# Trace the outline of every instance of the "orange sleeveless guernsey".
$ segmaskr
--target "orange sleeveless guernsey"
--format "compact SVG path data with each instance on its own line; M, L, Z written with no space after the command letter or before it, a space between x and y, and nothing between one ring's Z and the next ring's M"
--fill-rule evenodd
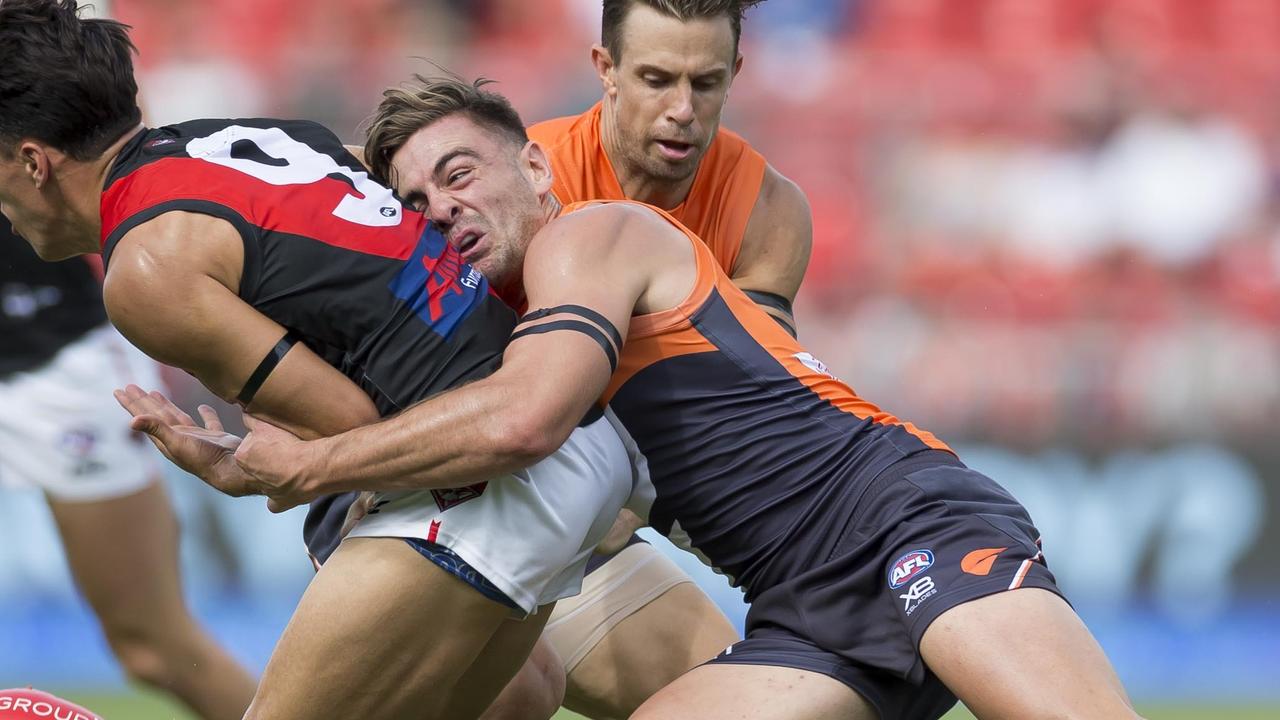
M603 397L628 427L628 410L637 405L636 396L653 405L662 405L656 398L675 397L682 412L653 411L668 416L663 432L686 422L683 437L696 438L703 448L728 447L741 440L710 410L691 411L694 397L709 406L719 402L739 419L757 414L762 425L768 424L779 448L788 441L799 443L792 451L802 454L810 443L831 429L825 423L847 424L847 435L877 435L889 449L885 456L928 449L951 451L947 445L932 434L898 418L857 395L731 282L696 235L663 210L653 208L692 242L697 270L694 286L683 302L671 309L632 317L616 370ZM565 205L563 216L601 203L589 201ZM619 403L619 392L631 398ZM797 410L790 416L782 405ZM832 411L844 420L832 420Z
M701 161L688 196L680 205L666 212L690 229L707 245L726 274L732 276L744 233L761 187L766 165L765 159L737 134L721 127ZM626 200L619 182L602 144L600 128L602 106L599 102L582 115L558 118L536 124L528 128L530 138L540 143L550 156L554 175L553 192L562 204L598 200Z

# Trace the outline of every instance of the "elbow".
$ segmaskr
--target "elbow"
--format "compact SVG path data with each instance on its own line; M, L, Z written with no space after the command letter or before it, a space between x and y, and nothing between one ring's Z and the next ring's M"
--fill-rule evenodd
M503 414L499 422L493 424L494 435L491 439L492 446L512 470L529 466L554 453L567 438L568 433L563 433L552 423L534 413L513 410Z

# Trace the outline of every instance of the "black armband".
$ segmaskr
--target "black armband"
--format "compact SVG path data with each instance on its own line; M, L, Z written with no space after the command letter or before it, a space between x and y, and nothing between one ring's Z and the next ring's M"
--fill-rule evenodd
M758 305L769 307L784 312L788 318L794 318L792 303L784 297L768 291L744 290L745 294ZM797 337L797 331L793 325L776 315L769 315L794 338Z
M605 333L594 325L580 320L558 320L524 328L513 333L510 338L511 342L525 336L563 330L579 332L591 338L597 342L605 353L609 361L611 372L615 371L617 367L617 353Z
M610 336L615 346L621 350L622 338L615 326L604 316L598 312L584 306L570 304L541 309L530 312L520 318L517 324L522 324L556 314L568 314L577 315L591 321L605 330Z
M243 407L247 407L251 402L261 386L292 347L301 340L300 336L290 329L267 354L255 369L237 396L237 400Z

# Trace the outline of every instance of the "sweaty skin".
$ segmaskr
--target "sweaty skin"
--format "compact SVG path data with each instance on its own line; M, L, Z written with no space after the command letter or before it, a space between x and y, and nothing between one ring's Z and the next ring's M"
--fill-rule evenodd
M445 161L429 195L431 216L449 233L452 218L468 218L461 232L481 221L491 231L488 242L524 256L523 289L531 309L579 306L601 316L557 309L520 325L499 370L484 379L432 398L391 419L332 438L302 443L281 430L244 440L236 459L253 474L294 478L304 486L371 487L400 482L423 488L445 484L469 473L492 474L522 454L538 456L554 449L609 385L634 318L638 328L675 322L664 312L682 306L701 276L695 241L650 207L624 202L587 205L548 220L533 236L500 228L527 228L558 207L548 195L552 179L537 143L515 151L464 116L449 116L420 130ZM953 693L988 717L1049 717L1051 711L1076 717L1137 718L1104 654L1063 599L1042 588L1026 587L983 597L943 610L923 632L919 657ZM633 717L648 720L686 715L711 718L769 717L792 718L846 717L871 720L877 713L859 693L833 676L789 666L725 664L701 665L649 699ZM790 354L795 348L775 329L757 340L761 349L777 344ZM565 320L580 323L572 328L521 335L522 330ZM1039 693L1025 693L1025 678L1039 678ZM1010 637L994 619L1019 631ZM741 298L727 301L752 308Z

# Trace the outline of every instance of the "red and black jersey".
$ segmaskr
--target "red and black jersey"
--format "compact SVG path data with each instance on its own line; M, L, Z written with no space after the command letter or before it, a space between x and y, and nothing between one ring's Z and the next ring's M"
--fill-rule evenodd
M103 252L107 264L116 243L131 229L168 211L198 212L222 218L237 229L245 244L240 298L296 334L368 392L385 415L456 385L489 374L498 364L514 323L514 313L491 292L484 276L464 263L438 230L422 214L405 209L389 189L374 181L329 130L308 121L251 120L198 120L141 132L123 148L108 179L101 203Z
M405 209L390 189L373 180L333 133L311 121L243 120L197 120L140 132L123 148L108 177L101 202L103 255L108 265L116 243L133 228L170 211L198 212L224 219L237 229L244 243L244 264L239 296L251 306L302 337L305 343L364 389L385 416L456 385L485 376L497 368L515 321L515 313L491 292L485 276L465 263L424 215ZM330 498L314 503L305 534L313 554L323 560L335 547L349 500Z
M34 370L51 360L62 349L106 322L99 281L83 257L54 263L42 261L28 244L13 232L7 220L0 216L0 380L18 372Z

